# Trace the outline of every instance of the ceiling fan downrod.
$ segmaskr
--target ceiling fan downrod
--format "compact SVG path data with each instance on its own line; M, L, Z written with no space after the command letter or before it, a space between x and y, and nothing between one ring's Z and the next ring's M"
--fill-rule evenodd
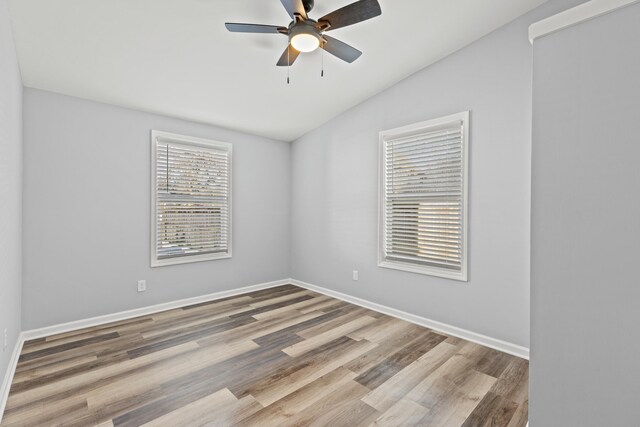
M302 0L303 5L306 12L307 13L308 13L313 9L314 5L314 0Z

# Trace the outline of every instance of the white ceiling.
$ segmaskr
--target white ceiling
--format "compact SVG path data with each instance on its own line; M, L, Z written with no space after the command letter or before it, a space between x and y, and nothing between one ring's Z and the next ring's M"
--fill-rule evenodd
M27 86L117 105L211 124L286 141L293 140L353 106L413 73L470 43L547 0L380 0L383 16L349 27L336 30L330 34L363 51L363 57L349 65L325 53L325 78L320 77L321 57L319 51L302 55L291 69L291 85L286 85L286 69L274 66L287 44L286 36L279 35L231 34L224 27L225 21L288 25L289 18L279 0L11 0L10 6L23 82ZM316 7L309 15L315 19L353 0L316 0Z

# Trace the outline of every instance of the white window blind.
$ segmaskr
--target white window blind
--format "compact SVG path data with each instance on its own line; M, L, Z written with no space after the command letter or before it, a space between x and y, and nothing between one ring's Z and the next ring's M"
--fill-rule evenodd
M152 153L153 167L152 190L152 266L156 266L231 257L231 144L211 141L154 131L152 131Z
M381 133L381 217L380 266L387 267L467 281L466 255L467 211L467 172L468 112L451 116Z

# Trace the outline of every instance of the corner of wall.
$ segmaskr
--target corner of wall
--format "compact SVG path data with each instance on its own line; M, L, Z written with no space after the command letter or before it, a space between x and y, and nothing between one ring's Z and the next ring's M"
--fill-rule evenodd
M293 151L296 140L289 142L288 149L289 160L288 175L288 222L289 226L287 232L287 242L286 247L288 252L287 255L288 263L287 267L288 273L287 277L292 277L293 271L293 229L292 224L293 218L293 185L292 181L293 173Z
M23 87L7 0L0 0L0 130L0 197L3 201L3 208L0 214L0 236L3 242L0 249L0 337L6 332L9 340L5 349L0 338L0 415L1 414L20 346L22 295L22 236L23 148Z

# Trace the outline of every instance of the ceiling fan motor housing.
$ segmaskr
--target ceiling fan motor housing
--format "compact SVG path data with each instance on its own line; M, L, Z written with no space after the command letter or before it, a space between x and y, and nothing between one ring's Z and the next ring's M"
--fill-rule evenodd
M316 26L316 21L309 19L309 20L292 23L289 29L289 39L292 40L295 36L304 34L313 36L317 38L321 44L322 41L321 32Z

